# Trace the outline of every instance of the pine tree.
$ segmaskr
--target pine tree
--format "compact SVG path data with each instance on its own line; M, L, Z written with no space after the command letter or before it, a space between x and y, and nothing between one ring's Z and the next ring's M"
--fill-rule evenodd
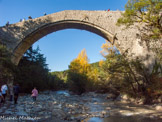
M151 37L154 38L161 38L162 36L162 4L161 0L128 0L127 4L125 6L125 12L123 13L121 18L119 19L118 20L117 24L119 25L123 24L127 26L129 26L135 23L143 23L145 26L145 28L142 28L147 32L143 34L143 38L148 39Z
M49 70L47 65L46 63L46 59L43 54L40 53L39 46L37 49L33 49L31 46L25 53L23 57L22 58L19 63L18 68L19 69L14 80L18 82L23 90L22 92L32 92L30 91L34 88L32 87L36 87L40 90L43 90L48 88L48 74Z

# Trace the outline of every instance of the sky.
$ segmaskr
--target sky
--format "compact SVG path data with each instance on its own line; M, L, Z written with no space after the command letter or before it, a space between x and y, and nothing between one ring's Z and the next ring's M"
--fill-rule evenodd
M41 51L40 51L46 58L48 66L51 71L62 71L68 69L68 66L73 59L75 59L82 49L86 49L89 60L89 63L91 63L99 61L103 58L100 53L102 44L105 43L105 39L93 33L87 31L75 29L65 29L67 30L63 30L52 33L42 38L32 45L35 49L38 45ZM50 14L65 10L105 10L109 9L113 11L118 10L124 11L123 10L127 0L0 0L0 26L4 26L7 22L8 20L10 24L11 24L19 22L19 20L24 18L27 19L29 15L33 18L37 18L38 17L43 16L44 12L48 14Z

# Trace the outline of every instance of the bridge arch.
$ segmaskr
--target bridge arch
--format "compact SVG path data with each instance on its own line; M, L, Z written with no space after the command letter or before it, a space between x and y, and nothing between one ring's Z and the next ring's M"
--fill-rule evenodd
M11 51L13 55L12 57L12 61L14 64L18 64L22 56L29 47L35 42L44 36L50 33L65 29L72 28L77 29L81 29L89 31L95 33L109 41L115 45L121 53L123 53L127 50L127 57L131 58L132 59L141 58L141 59L146 67L151 67L149 66L154 64L155 58L154 53L149 51L145 42L144 44L141 37L140 38L141 33L138 27L142 27L144 25L139 24L135 24L133 25L129 28L125 29L125 26L120 26L120 27L116 25L117 20L121 17L121 11L95 11L73 10L66 10L64 11L63 11L32 19L26 21L20 22L14 24L10 24L7 26L0 27L0 42L6 46ZM161 45L161 39L157 42Z
M17 65L18 65L19 62L21 58L28 48L37 41L43 37L53 32L60 31L58 30L71 29L75 29L86 30L90 32L94 33L104 38L110 42L111 43L115 42L114 41L114 35L109 32L103 28L92 23L86 21L74 20L61 20L63 21L59 21L45 24L46 25L41 26L35 30L30 32L30 33L23 38L13 51L12 62Z

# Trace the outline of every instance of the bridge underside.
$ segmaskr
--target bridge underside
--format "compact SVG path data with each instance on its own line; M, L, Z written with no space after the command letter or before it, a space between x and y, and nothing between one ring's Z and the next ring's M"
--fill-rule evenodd
M67 20L65 21L61 21L53 23L47 24L46 25L39 28L28 35L20 42L14 50L13 53L12 61L16 64L18 64L22 56L30 46L41 38L53 32L54 32L65 29L77 29L86 30L96 34L104 38L110 42L110 43L114 43L113 42L114 35L102 28L91 23L86 22L82 21Z

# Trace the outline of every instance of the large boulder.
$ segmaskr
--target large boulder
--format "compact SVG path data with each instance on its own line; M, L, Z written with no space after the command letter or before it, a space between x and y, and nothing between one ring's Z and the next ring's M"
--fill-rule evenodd
M155 108L156 110L161 111L162 111L162 105L157 105Z

